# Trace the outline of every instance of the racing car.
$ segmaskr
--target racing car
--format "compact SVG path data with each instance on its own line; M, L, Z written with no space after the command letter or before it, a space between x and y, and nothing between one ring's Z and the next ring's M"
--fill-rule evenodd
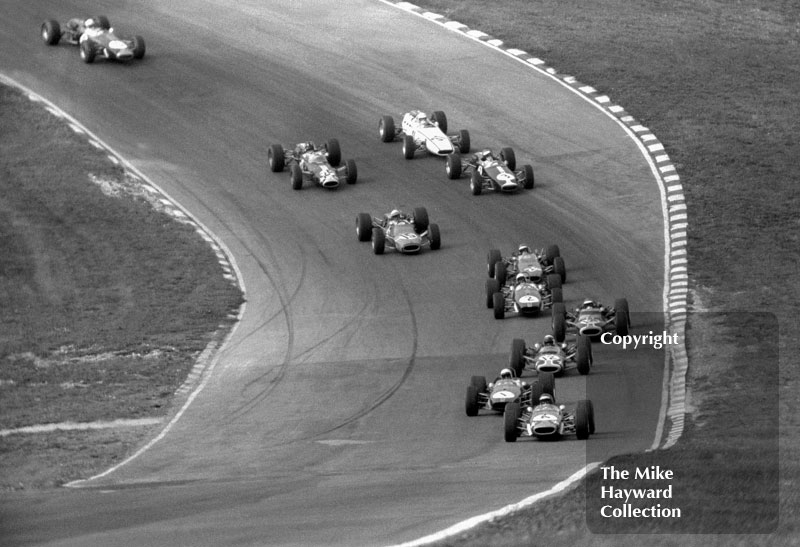
M145 54L145 42L141 36L123 37L118 35L110 25L108 18L104 16L96 16L85 19L79 18L72 18L63 26L57 21L53 19L45 20L41 27L41 36L44 42L49 45L57 45L62 38L68 43L79 46L80 57L86 63L92 63L98 55L109 60L126 61L143 58Z
M473 195L480 195L485 190L510 193L517 191L521 188L530 189L534 188L534 176L532 166L527 164L517 171L515 155L512 148L502 148L498 155L487 149L473 154L464 160L460 154L453 153L447 156L445 169L449 179L457 179L464 173L470 172L470 187Z
M546 372L561 376L568 368L576 368L581 375L585 375L589 373L593 361L592 356L591 339L586 336L578 335L575 343L558 345L552 335L546 335L542 344L537 343L532 346L527 346L524 339L516 338L512 340L509 362L509 366L517 376L521 377L524 370L531 370L541 373Z
M527 245L523 244L518 247L518 251L514 253L509 257L503 257L499 249L492 249L488 252L487 261L487 271L489 278L496 278L504 283L504 276L514 276L520 272L541 270L546 274L555 273L559 275L562 283L566 282L566 270L564 260L561 256L558 245L550 245L545 249L533 250Z
M514 376L512 369L502 369L496 381L487 384L486 376L472 376L470 384L467 388L465 403L466 415L471 417L478 415L480 409L502 412L507 404L513 402L521 402L525 404L530 404L531 386Z
M563 302L552 306L552 320L553 334L557 342L564 342L567 333L576 333L587 337L598 336L605 332L614 332L622 336L627 335L630 327L630 314L627 299L621 298L615 300L614 308L608 308L587 298L574 313L568 313Z
M443 111L435 111L429 116L418 110L413 110L403 115L401 127L396 128L393 117L388 115L382 116L379 122L379 135L382 142L391 142L402 136L403 144L403 154L406 159L413 159L417 151L427 151L432 154L440 156L446 156L454 153L457 147L459 152L465 154L470 151L470 137L467 130L461 130L455 135L447 136L447 118Z
M554 273L545 275L543 269L537 260L532 260L529 265L525 265L523 270L510 277L507 274L506 267L503 262L495 262L495 276L487 279L485 284L486 298L486 306L493 309L495 319L503 319L507 311L528 315L535 315L544 309L550 308L557 303L563 302L563 296L561 286L561 277Z
M578 439L583 440L588 439L590 435L595 433L595 426L593 405L590 400L578 400L575 410L571 412L567 411L565 405L556 405L554 394L543 392L538 398L534 398L534 404L526 406L516 402L507 404L504 411L504 437L506 442L514 442L520 437L534 437L538 439L559 439L566 435L575 434Z
M372 241L373 250L375 254L383 254L387 243L395 250L404 254L414 254L420 252L423 246L429 246L431 250L438 250L441 246L440 230L437 224L429 222L427 210L423 207L416 207L410 215L395 209L381 217L373 217L367 213L359 213L356 218L356 230L359 241Z
M310 141L299 143L292 149L288 149L279 144L271 144L268 151L268 162L272 172L281 172L288 163L290 170L290 178L293 190L301 190L305 181L312 181L325 188L332 189L338 188L343 178L348 184L355 184L357 180L357 169L355 161L351 159L346 160L345 165L341 166L341 152L339 143L337 139L330 139L321 147Z

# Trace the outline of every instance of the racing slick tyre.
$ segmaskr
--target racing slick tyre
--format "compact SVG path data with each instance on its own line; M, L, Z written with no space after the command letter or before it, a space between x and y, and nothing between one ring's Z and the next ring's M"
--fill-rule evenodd
M479 393L485 393L487 390L487 382L485 376L473 375L471 379L470 385L476 388Z
M554 272L560 276L562 284L566 281L567 274L566 273L565 263L562 257L558 256L553 259Z
M534 188L535 182L533 169L531 165L527 164L523 166L523 172L524 176L523 187L524 188L529 190Z
M538 381L541 386L542 394L546 393L550 395L555 399L555 378L553 373L549 372L540 372L538 375ZM537 401L533 401L532 404L536 404Z
M458 179L461 175L462 167L460 154L455 152L447 156L445 168L448 179Z
M507 147L501 149L500 154L500 159L505 162L508 168L513 171L516 169L516 161L515 154L513 148Z
M382 142L392 142L395 138L396 135L394 121L392 116L382 116L379 122L378 129L380 138Z
M468 130L460 130L458 136L458 140L459 152L463 154L469 153L471 147L470 136Z
M477 416L479 410L478 395L478 391L474 385L468 386L466 391L465 406L466 415L472 417Z
M560 250L559 246L555 244L551 244L546 248L545 253L545 260L547 264L554 264L554 259L560 256Z
M414 228L417 233L422 233L427 230L429 225L429 221L428 214L426 208L422 207L418 207L413 209L413 218Z
M583 440L588 439L591 432L590 421L590 405L588 400L581 400L578 401L575 413L575 427L576 435L579 440Z
M402 150L404 158L408 160L413 159L416 147L413 137L409 135L403 135L403 145Z
M589 419L589 434L595 434L595 417L593 408L593 404L591 400L586 400L587 405L588 409Z
M142 59L145 55L146 47L144 39L138 35L133 36L133 57L138 60Z
M440 130L446 134L448 125L447 118L443 111L433 111L430 116L430 120L435 123L436 123Z
M345 177L347 184L355 184L357 181L357 175L358 175L356 163L353 159L348 159L345 163L346 166Z
M492 297L492 301L495 319L504 319L505 313L505 298L502 292L495 292Z
M85 63L90 64L95 60L96 52L94 48L91 44L89 40L84 40L86 41L80 42L79 49L79 53L81 58Z
M441 245L441 241L440 232L438 225L439 224L431 223L428 229L429 234L430 246L431 250L436 250L440 249Z
M61 32L59 22L53 19L49 19L44 21L41 27L41 36L44 42L48 45L56 45L59 43L61 36Z
M559 303L563 303L563 292L561 288L555 288L551 290L551 301L553 306Z
M526 349L525 341L522 339L517 338L512 339L511 348L509 359L509 366L514 372L517 377L521 377L524 367L524 357Z
M592 362L592 356L591 341L590 337L578 334L576 342L577 347L575 358L578 372L582 375L586 375L589 374Z
M486 294L486 307L490 309L493 308L493 295L500 292L501 290L499 281L496 279L487 279L485 284Z
M99 26L104 30L109 30L111 27L109 19L105 16L96 16L92 18L99 24Z
M530 391L528 404L535 407L538 403L540 396L545 392L541 383L538 379L530 384Z
M629 331L630 321L628 303L624 297L619 299L615 300L615 328L616 334L623 336L627 335Z
M481 175L475 170L473 170L471 175L470 186L471 191L472 195L477 196L481 194L483 184Z
M290 178L293 190L301 190L303 183L303 175L302 171L300 167L297 163L293 163L290 168Z
M562 301L552 305L552 325L553 335L557 343L563 343L566 335L566 308Z
M370 214L366 213L358 213L356 220L356 228L358 240L363 242L371 240L372 232L372 218Z
M521 413L521 405L518 403L508 403L504 410L504 438L506 442L515 442L519 435L518 423Z
M272 144L268 150L267 158L270 169L273 172L282 172L285 166L285 153L282 145L278 144Z
M548 274L546 278L548 287L552 290L552 289L561 288L562 286L562 281L560 276L556 274Z
M495 267L495 263L502 262L502 256L500 250L496 249L489 249L487 256L487 267L488 275L490 278L494 277Z
M494 265L494 277L498 282L501 286L506 280L507 276L507 269L506 264L502 261L497 261Z
M327 155L327 159L330 165L334 167L338 167L341 163L341 152L340 145L337 139L329 139L326 145Z
M372 229L372 245L374 254L379 255L383 254L385 249L385 235L382 229L376 227Z

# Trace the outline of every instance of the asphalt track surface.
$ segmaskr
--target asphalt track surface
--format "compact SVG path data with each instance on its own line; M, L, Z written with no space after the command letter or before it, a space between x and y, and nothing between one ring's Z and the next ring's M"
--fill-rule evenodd
M493 377L506 362L511 339L520 336L531 342L549 332L549 318L494 318L483 302L486 251L494 246L509 254L522 241L538 247L557 242L568 266L565 300L572 306L588 295L608 303L626 295L634 312L662 310L664 238L659 190L640 150L614 121L548 78L465 37L373 0L258 2L188 1L184 2L1 1L0 70L61 106L123 155L219 236L235 256L247 290L247 310L206 387L168 435L137 459L84 489L2 494L3 545L383 545L414 539L549 488L593 460L650 447L657 427L664 362L662 351L628 351L595 345L595 367L588 380L573 373L557 381L557 398L568 403L589 394L597 412L597 434L588 441L504 443L499 416L465 417L462 399L471 374ZM381 114L400 115L411 108L446 111L451 130L469 129L475 148L513 146L519 163L533 163L537 187L520 195L470 195L467 180L447 181L441 158L402 159L400 143L381 144L376 133ZM73 46L46 47L36 35L43 18L106 14L117 28L143 34L148 46L146 59L135 64L82 63ZM359 183L331 192L315 186L293 192L287 174L270 174L265 163L268 144L339 138L344 157L357 160ZM369 244L356 241L355 214L424 206L442 229L442 249L417 256L373 256ZM655 316L634 316L635 332L661 331Z

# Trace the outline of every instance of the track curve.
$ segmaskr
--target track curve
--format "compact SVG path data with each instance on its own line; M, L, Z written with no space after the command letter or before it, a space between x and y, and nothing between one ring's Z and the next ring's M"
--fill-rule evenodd
M502 425L496 416L464 417L463 392L470 374L494 375L505 363L511 338L539 339L550 327L547 319L494 320L482 304L485 252L492 246L509 252L516 243L559 244L570 274L564 293L570 303L589 295L607 302L624 294L635 311L661 311L664 244L659 189L635 144L606 116L544 77L469 40L373 1L288 2L275 9L252 0L232 8L222 1L143 2L105 11L115 25L145 34L149 51L143 63L83 65L72 47L46 48L35 35L44 17L66 18L100 8L79 1L49 2L13 3L18 15L0 23L0 67L7 74L67 109L197 216L234 252L248 290L248 309L206 387L163 441L87 490L5 500L2 512L17 521L19 542L89 545L165 544L220 544L329 545L382 544L409 540L549 487L587 463L583 442L502 444ZM398 145L378 142L377 117L414 108L446 110L451 129L469 128L474 147L514 146L518 162L534 163L538 188L520 196L470 196L467 181L447 181L441 159L403 160ZM656 427L664 358L661 352L636 354L597 346L590 389L598 414L598 435L591 440L591 459L649 447ZM315 187L293 192L286 176L268 173L265 159L268 144L339 138L345 158L357 159L360 182L332 193ZM443 249L413 257L372 255L368 245L357 243L353 223L356 213L424 205L442 228ZM570 375L557 386L562 400L579 399L587 389L582 379ZM657 320L635 326L658 330Z

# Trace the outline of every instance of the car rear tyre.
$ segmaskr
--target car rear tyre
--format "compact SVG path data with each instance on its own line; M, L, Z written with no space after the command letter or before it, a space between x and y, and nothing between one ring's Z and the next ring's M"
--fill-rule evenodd
M566 272L565 263L563 258L559 256L556 256L553 261L554 272L560 276L562 284L566 281L567 274Z
M356 220L356 228L358 240L364 242L369 241L372 235L372 218L370 214L366 213L358 213Z
M582 375L588 375L590 371L592 362L592 356L591 341L590 337L581 335L577 335L576 363L578 372Z
M357 175L358 175L356 163L353 159L349 159L345 161L346 169L346 180L347 184L355 184L357 181Z
M494 304L493 295L501 291L499 280L491 278L486 280L485 286L486 294L486 308L492 309Z
M547 264L553 264L555 258L560 256L560 250L559 246L555 244L551 244L546 248L545 253L545 260Z
M136 35L133 38L133 55L134 59L140 60L144 58L146 50L146 46L143 37Z
M379 255L383 254L385 249L385 235L382 229L376 227L372 229L372 245L374 254Z
M443 133L447 133L447 129L448 125L447 118L443 111L435 111L429 116L432 122L436 123L439 128Z
M392 116L382 116L379 122L378 128L380 140L383 142L392 142L396 135L394 122Z
M454 153L447 156L445 170L446 168L447 177L450 179L458 179L461 175L462 167L460 154Z
M494 277L495 267L495 263L502 261L502 257L501 252L497 249L489 249L487 256L487 273L490 278Z
M492 297L492 301L494 313L494 318L499 320L504 319L505 313L505 299L504 295L500 292L495 292Z
M409 135L403 135L403 145L402 149L404 158L408 160L413 159L416 147L413 137Z
M534 173L532 166L527 163L523 168L523 173L525 178L523 183L523 187L528 190L533 189L535 184Z
M524 358L526 347L524 339L514 338L516 339L512 339L511 348L509 359L509 366L514 372L517 377L521 377L524 367Z
M60 26L57 20L49 19L44 21L41 28L41 35L44 42L48 45L56 45L59 43L61 36Z
M470 187L472 195L477 196L481 194L482 190L482 177L478 174L477 170L473 170L471 176Z
M487 382L485 376L473 375L469 384L477 389L478 393L485 393L487 390Z
M552 304L552 324L553 336L558 343L562 343L564 341L566 333L566 306L561 302Z
M438 225L439 224L431 223L428 229L429 233L430 245L431 250L436 250L440 249L441 245L441 241L440 232Z
M577 407L575 413L575 421L576 435L578 439L583 440L588 439L590 434L589 417L589 409L587 400L582 400L577 402Z
M542 393L546 393L553 397L555 403L555 378L553 373L549 372L540 372L538 375L538 381L541 387ZM534 405L535 403L538 401L534 401Z
M327 155L327 159L329 164L334 167L338 167L341 163L341 149L338 140L334 138L329 140L326 144Z
M546 279L548 285L551 290L559 288L559 290L562 286L561 276L555 274L548 274Z
M500 159L505 162L506 166L513 171L516 169L516 162L514 148L506 147L501 149L500 155Z
M293 190L301 190L303 183L303 175L302 171L300 167L297 163L293 163L290 168L290 178Z
M465 406L466 416L473 417L478 415L479 408L478 399L478 392L474 385L468 386L466 391Z
M268 162L271 172L282 172L285 166L285 153L282 145L278 144L271 144L268 150Z
M617 335L624 336L628 334L630 325L628 303L624 297L619 299L615 300L615 330Z
M417 233L422 233L427 230L429 225L429 221L428 214L426 208L422 207L418 207L413 209L414 228Z
M508 403L504 410L504 438L506 442L515 442L519 435L518 425L521 412L521 405L518 403Z
M460 153L464 154L469 153L471 147L470 136L468 130L459 130L459 149Z
M561 288L555 288L551 290L551 299L552 305L558 304L559 303L563 303L563 292Z

